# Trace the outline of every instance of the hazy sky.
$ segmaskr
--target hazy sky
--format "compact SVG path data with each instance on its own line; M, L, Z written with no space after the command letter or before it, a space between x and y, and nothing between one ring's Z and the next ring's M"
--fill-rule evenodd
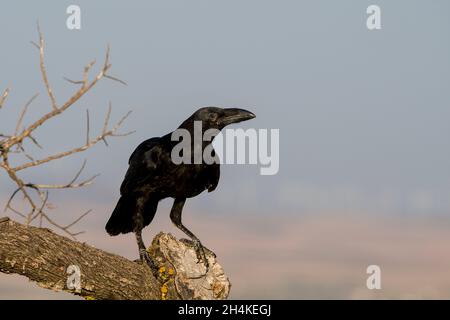
M246 107L258 116L242 127L280 128L280 170L277 176L260 176L257 166L229 166L224 169L219 193L204 198L206 205L223 202L227 196L235 198L226 211L244 207L255 211L281 209L292 211L335 208L357 210L370 208L374 210L443 212L450 208L450 146L449 135L450 25L448 1L376 1L382 10L382 30L370 31L366 28L366 7L374 1L130 1L76 1L81 8L82 30L70 31L65 26L67 1L16 1L3 4L0 16L2 47L0 54L0 87L12 87L7 110L1 113L2 127L12 127L19 106L36 92L41 92L28 119L47 110L49 106L38 70L37 53L28 41L36 39L35 21L39 20L47 42L46 56L49 75L58 100L62 102L75 88L61 77L79 78L85 64L96 57L101 62L107 42L112 46L112 73L127 81L128 87L106 80L61 119L53 122L38 133L49 152L83 142L84 110L90 108L93 121L99 130L108 101L112 101L116 118L131 108L134 113L125 126L138 132L132 136L112 141L109 150L100 145L83 157L89 157L88 172L103 174L88 196L102 197L108 201L117 195L117 187L126 169L126 161L133 148L143 139L169 132L198 107L207 105ZM77 160L48 166L54 178L63 179ZM2 192L9 191L11 186L2 184ZM43 170L38 173L48 177L48 173Z
M260 176L258 166L231 165L223 167L221 180L217 191L188 201L186 210L214 215L227 215L238 224L240 215L285 217L313 212L391 214L407 219L412 215L447 216L450 210L450 33L450 1L372 1L266 1L262 0L242 1L79 1L10 1L3 3L0 12L0 90L10 86L11 93L5 106L0 112L0 132L12 131L20 108L36 91L41 94L31 108L25 124L51 108L40 77L37 52L29 41L37 39L35 22L38 18L46 41L46 60L49 77L59 103L64 102L76 88L62 77L80 78L84 66L95 57L101 65L107 43L111 45L112 74L126 81L128 87L106 79L62 117L51 122L36 133L46 150L30 149L38 156L84 144L85 108L91 110L92 134L100 131L109 100L113 106L113 120L130 110L134 111L123 130L136 130L135 134L124 138L110 139L110 147L99 144L87 153L28 172L26 176L31 182L68 182L86 157L89 161L84 176L100 173L98 180L88 189L51 194L51 201L58 203L79 203L81 212L95 202L103 205L85 224L102 228L115 203L130 153L143 139L164 134L174 129L198 107L210 105L245 108L254 112L258 118L242 124L243 128L280 129L280 172L273 176ZM381 7L382 30L370 31L366 28L366 7L374 3ZM66 7L74 3L81 7L81 30L67 30L66 25ZM5 199L14 188L2 171L0 175L0 200ZM165 201L162 207L165 211L170 203Z

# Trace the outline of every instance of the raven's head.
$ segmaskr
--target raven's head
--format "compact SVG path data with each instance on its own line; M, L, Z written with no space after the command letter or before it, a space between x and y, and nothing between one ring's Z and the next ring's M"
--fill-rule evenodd
M187 121L191 122L194 121L201 121L204 130L209 129L217 129L221 130L226 126L235 123L237 123L255 118L255 115L251 112L243 109L233 108L204 107L197 110Z

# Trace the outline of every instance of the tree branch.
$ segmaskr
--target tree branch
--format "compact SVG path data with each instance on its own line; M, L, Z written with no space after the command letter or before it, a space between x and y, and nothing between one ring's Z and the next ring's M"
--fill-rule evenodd
M202 263L198 263L193 245L189 240L178 240L169 234L160 233L154 239L149 251L159 265L159 278L155 278L147 266L101 250L56 234L47 229L22 225L6 218L0 218L0 272L19 274L25 276L43 288L59 291L64 291L90 299L227 299L230 288L230 283L222 268L217 262L213 253L207 251L207 256L210 266L208 273ZM67 288L68 267L72 265L77 266L81 273L79 290Z
M37 25L39 40L39 46L38 46L40 58L40 68L43 80L49 97L51 101L52 107L55 110L59 109L52 89L49 83L45 66L44 59L44 39L41 32L39 22Z
M65 151L56 153L37 160L26 150L25 141L29 141L39 148L43 149L35 137L35 131L48 121L64 113L98 83L101 79L106 78L125 84L127 84L121 80L108 74L111 64L109 60L110 52L109 44L107 48L104 63L100 70L94 78L90 80L90 72L95 63L95 60L87 64L84 69L81 81L73 81L66 78L70 82L81 85L66 102L58 104L53 90L50 84L44 59L44 53L45 41L38 22L37 26L39 42L31 42L39 51L39 66L46 91L51 103L51 109L27 126L22 125L29 107L38 95L33 96L23 107L16 124L14 134L0 133L0 169L4 169L10 178L16 185L16 190L12 194L6 205L5 209L10 210L25 219L27 225L38 219L41 227L43 220L73 237L80 233L68 229L74 225L74 222L65 227L54 221L46 210L53 206L48 201L48 189L66 189L83 187L91 184L96 176L76 183L84 167L84 164L73 180L67 184L48 184L25 182L20 171L30 168L34 168L52 161L64 158L87 150L102 140L107 146L106 138L124 136L133 132L121 134L116 132L130 113L129 111L113 128L108 128L111 112L111 102L106 115L103 130L96 138L90 139L90 126L89 111L86 110L87 117L86 140L82 146ZM17 195L22 195L27 205L19 210L14 205L13 201ZM9 87L0 96L0 109L9 95ZM18 157L9 157L13 155L26 157L25 163L12 165ZM86 215L82 215L76 222Z
M7 88L0 97L0 110L3 106L3 104L7 97L9 93L9 89Z
M59 159L81 152L85 151L104 139L109 136L125 136L130 134L134 132L129 132L122 134L115 133L120 127L124 121L131 113L131 111L126 114L126 115L122 117L116 125L110 130L103 131L100 135L89 141L89 140L82 146L74 148L73 149L58 153L39 160L32 161L18 166L11 169L17 172L17 171L23 170L32 167L41 165L45 163Z

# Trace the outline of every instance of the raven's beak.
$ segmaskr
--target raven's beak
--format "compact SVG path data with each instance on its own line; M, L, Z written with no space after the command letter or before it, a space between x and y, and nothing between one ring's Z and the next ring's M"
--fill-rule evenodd
M224 126L226 126L230 124L237 123L255 118L257 116L251 112L243 109L233 108L226 108L228 109L224 109L224 113L219 119L219 123Z

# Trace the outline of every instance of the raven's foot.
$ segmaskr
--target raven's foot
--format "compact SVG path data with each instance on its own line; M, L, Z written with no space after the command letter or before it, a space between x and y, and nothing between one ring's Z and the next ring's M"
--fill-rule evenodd
M195 239L193 242L197 257L197 263L203 262L206 268L206 274L209 270L209 263L206 257L205 250L205 249L209 251L211 250L205 248L198 239Z
M140 257L140 261L147 264L151 270L156 279L159 275L158 271L158 268L153 260L149 255L146 249L140 249L139 252Z

